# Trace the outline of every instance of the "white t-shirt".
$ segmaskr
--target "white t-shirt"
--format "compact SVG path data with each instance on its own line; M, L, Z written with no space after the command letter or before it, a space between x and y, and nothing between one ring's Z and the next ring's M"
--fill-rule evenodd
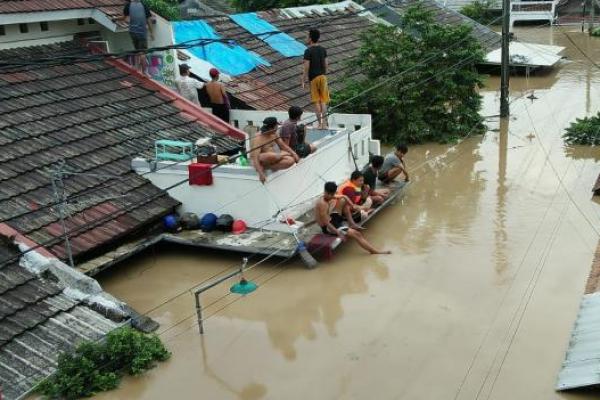
M180 80L177 83L178 90L181 95L185 98L197 104L201 104L199 102L197 90L204 88L204 83L197 80L188 76L182 76Z

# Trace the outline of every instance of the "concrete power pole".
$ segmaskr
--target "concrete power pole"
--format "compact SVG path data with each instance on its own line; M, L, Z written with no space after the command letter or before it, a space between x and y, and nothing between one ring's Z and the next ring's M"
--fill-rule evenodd
M594 28L595 10L596 2L595 0L591 0L590 13L590 20L588 28L590 30L589 31L590 36L593 32Z
M65 208L66 202L66 196L63 178L63 173L64 161L59 163L52 173L52 184L55 198L55 202L57 205L59 217L62 226L64 243L70 265L70 267L74 268L74 264L70 242L65 220L66 216Z
M507 117L509 114L509 76L510 60L509 51L510 29L510 9L511 5L510 0L503 0L502 31L501 65L501 82L500 117Z

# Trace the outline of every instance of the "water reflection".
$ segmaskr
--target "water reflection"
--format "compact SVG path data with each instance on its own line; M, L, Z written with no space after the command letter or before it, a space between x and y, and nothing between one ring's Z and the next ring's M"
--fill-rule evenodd
M496 197L495 224L496 226L494 232L495 242L494 255L496 262L495 268L497 273L500 274L507 270L508 266L507 247L506 216L506 204L507 188L506 181L507 159L508 144L509 124L509 118L500 118L500 127L498 147L499 156L498 159L498 171Z
M214 371L208 362L208 354L204 336L200 338L202 353L202 364L204 368L203 373L213 380L222 388L227 392L242 400L258 400L264 398L267 393L267 389L265 385L258 383L251 383L246 385L240 390L236 390L232 385L222 378L216 373Z
M479 148L484 136L478 136L464 141L446 154L434 160L436 154L421 155L417 154L415 158L419 160L426 159L431 160L421 166L418 171L414 173L414 183L410 189L402 215L402 228L395 232L394 238L402 250L411 253L426 253L437 240L437 236L442 233L448 236L450 240L460 243L469 240L468 230L477 214L479 198L485 186L485 181L482 170L477 170L476 165L482 158L479 153Z
M318 339L319 326L324 327L328 336L334 337L338 336L337 325L346 312L342 300L347 296L367 293L369 289L368 278L375 277L380 280L388 279L389 272L386 266L379 262L377 258L366 255L358 248L345 246L336 252L335 265L328 263L321 264L319 271L314 273L307 273L301 265L286 266L287 272L278 277L278 286L267 285L260 288L261 294L252 300L260 302L261 313L247 307L231 308L221 317L228 319L239 319L264 323L272 346L280 352L287 361L294 361L297 357L296 345L301 338L311 341ZM343 267L343 273L339 272Z

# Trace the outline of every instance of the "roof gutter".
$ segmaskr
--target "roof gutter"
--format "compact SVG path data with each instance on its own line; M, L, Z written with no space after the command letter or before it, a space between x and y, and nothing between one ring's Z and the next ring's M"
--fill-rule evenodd
M199 123L220 133L238 140L246 140L248 137L245 132L229 124L217 117L205 111L199 106L183 97L178 93L171 89L149 78L133 67L122 60L116 59L108 59L107 62L121 70L140 79L144 83L147 88L158 91L172 100L174 105L182 111L184 115L188 116Z

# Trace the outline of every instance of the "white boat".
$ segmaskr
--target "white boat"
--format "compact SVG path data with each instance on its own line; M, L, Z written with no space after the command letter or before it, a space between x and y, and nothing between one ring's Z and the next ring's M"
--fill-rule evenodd
M193 213L200 217L207 213L229 214L236 219L244 220L249 228L247 232L241 235L195 230L163 235L163 240L190 245L249 253L276 254L285 257L293 256L297 251L296 236L308 240L316 231L311 227L312 211L317 197L322 194L325 181L344 182L353 170L363 168L369 161L370 154L381 154L380 142L372 137L371 115L333 114L329 118L329 130L308 129L307 142L316 145L319 150L286 170L268 173L267 180L263 186L253 166L230 163L211 167L212 183L208 185L191 185L187 182L190 166L196 159L172 160L150 159L139 157L132 160L132 168L181 203L179 214ZM257 129L266 117L273 116L282 122L287 118L287 112L275 112L232 110L232 123L247 133ZM304 113L304 121L314 121L314 115ZM250 150L251 142L249 134L245 149ZM399 187L395 194L401 192Z

